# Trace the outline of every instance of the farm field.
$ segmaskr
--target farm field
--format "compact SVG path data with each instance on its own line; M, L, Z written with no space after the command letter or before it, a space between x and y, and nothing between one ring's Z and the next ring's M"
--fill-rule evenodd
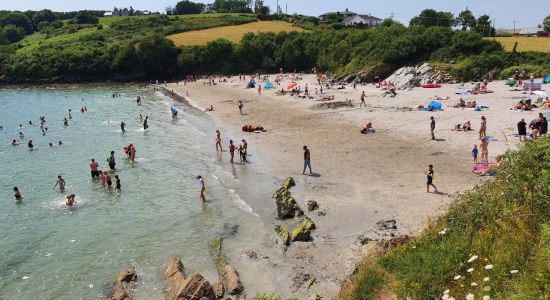
M290 23L278 21L259 21L240 25L220 27L186 32L168 36L169 39L173 41L177 46L183 45L187 46L194 45L204 45L211 41L221 38L223 38L235 43L238 43L247 32L266 32L297 31L302 32L307 30L293 26Z
M522 52L530 51L545 52L550 52L550 38L544 37L496 37L494 38L486 38L489 39L493 39L501 43L504 47L506 51L512 51L515 43L517 40L518 44L517 51Z

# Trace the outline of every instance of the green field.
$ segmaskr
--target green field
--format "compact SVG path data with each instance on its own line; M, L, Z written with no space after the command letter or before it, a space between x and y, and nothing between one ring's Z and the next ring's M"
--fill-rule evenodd
M530 51L545 52L550 52L550 38L546 37L497 37L493 38L486 38L489 39L493 39L497 41L503 45L506 51L512 51L516 41L518 42L517 51L522 52Z
M206 29L175 34L167 37L177 45L183 45L187 46L194 45L204 45L211 41L218 39L223 38L235 43L239 42L245 34L251 32L255 33L260 32L279 32L283 31L287 32L294 31L302 32L306 30L296 27L289 23L280 21L260 21L240 25L220 27Z

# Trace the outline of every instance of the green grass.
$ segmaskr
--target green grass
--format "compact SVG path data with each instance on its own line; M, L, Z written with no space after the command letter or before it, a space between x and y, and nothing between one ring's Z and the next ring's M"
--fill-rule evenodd
M497 176L494 181L490 181L459 197L442 218L429 225L419 237L382 255L365 259L358 271L342 289L338 299L376 299L378 292L389 290L400 299L440 299L446 289L454 299L464 299L469 292L479 299L486 295L494 299L547 299L550 293L550 135L524 145L517 153L508 153L503 156L503 165L497 169ZM475 254L478 258L468 263ZM455 276L461 276L455 281Z
M486 38L489 39L493 39L497 41L503 45L506 51L512 51L515 44L517 41L518 45L516 51L521 52L529 51L542 52L550 52L550 38L546 37L522 37L518 36L516 37L504 37Z
M241 16L251 18L256 18L256 16L252 14L232 13L210 13L208 14L201 14L181 15L169 16L170 19L179 19L183 20L194 19L219 19L225 17L237 17ZM130 16L126 17L122 16L116 16L112 17L99 17L99 23L104 26L107 27L111 26L114 23L123 20L131 18L146 18L150 16Z

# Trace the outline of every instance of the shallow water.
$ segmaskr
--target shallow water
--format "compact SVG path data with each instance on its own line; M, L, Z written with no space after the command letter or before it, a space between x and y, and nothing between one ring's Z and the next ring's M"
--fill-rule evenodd
M227 152L216 155L213 147L214 127L207 116L183 103L175 103L180 108L179 119L173 121L170 116L171 99L149 91L131 88L120 90L121 97L112 99L111 90L97 88L69 89L0 90L0 124L4 127L0 134L0 257L0 299L92 299L105 295L106 283L117 272L128 266L136 266L140 279L135 295L137 299L163 299L162 265L171 254L181 256L188 273L198 271L213 281L218 278L216 267L208 252L208 242L220 233L226 237L224 247L230 261L245 269L246 265L239 261L241 252L249 248L273 256L278 255L269 240L272 233L258 215L273 213L269 207L255 211L248 205L249 199L260 204L267 195L244 190L247 180L261 176L268 179L265 185L271 186L274 180L265 174L261 175L247 165L229 165ZM108 169L106 159L111 149L116 151L117 169L122 185L120 194L102 187L91 179L88 164L94 157L104 170ZM263 287L269 292L269 276L263 279L247 272L243 280L250 285ZM204 175L209 191L206 204L201 204L199 198L200 185L195 176ZM121 148L132 142L137 149L136 160L133 164L125 156ZM62 175L67 183L67 192L52 191L57 175ZM71 208L64 206L65 196L75 192L77 204ZM18 185L24 197L22 203L16 204L12 189ZM149 116L149 131L142 131L139 114ZM41 133L39 119L41 115L46 117L48 132L44 137ZM68 128L62 125L70 107L73 111ZM32 138L36 150L28 151L26 143ZM23 124L24 140L18 137L18 125ZM134 96L142 95L142 106L136 106ZM126 133L120 132L119 121L126 122ZM15 138L22 144L15 147L9 144ZM85 105L90 109L86 114L78 111ZM271 190L260 186L257 190ZM30 119L35 125L27 125Z

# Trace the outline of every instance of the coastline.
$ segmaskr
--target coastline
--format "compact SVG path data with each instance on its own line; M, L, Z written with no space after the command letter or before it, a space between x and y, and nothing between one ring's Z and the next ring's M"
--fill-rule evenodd
M310 108L315 102L295 99L285 96L276 96L273 91L265 91L260 97L254 89L244 89L244 84L233 77L227 82L219 82L214 86L207 85L201 80L185 85L169 84L166 88L183 97L189 92L188 103L201 110L214 104L215 111L209 113L217 126L224 129L235 140L245 137L254 152L252 164L263 166L280 180L293 175L298 185L292 192L301 207L305 207L308 200L316 200L320 205L321 216L316 212L308 214L318 225L311 243L293 243L286 253L289 259L308 265L324 277L317 280L337 287L319 290L319 294L329 298L335 296L341 283L355 268L361 257L368 249L370 245L363 245L363 241L385 239L402 234L414 235L420 232L430 220L443 214L455 195L471 188L485 179L472 175L469 151L460 151L461 140L445 139L436 142L397 130L384 123L376 121L377 133L367 136L358 135L362 122L379 116L354 108L343 108L332 110L314 110ZM435 194L425 192L425 170L428 164L436 165L437 180L443 193ZM301 176L302 154L301 148L305 143L311 149L313 169L317 176ZM371 91L368 95L369 112L377 111L381 114L422 114L422 112L412 112L383 107L369 99L376 97ZM263 133L244 133L239 130L245 124L261 125L268 130ZM388 230L379 227L376 222L396 220L397 229ZM237 107L237 100L243 100L245 115L240 116ZM352 96L349 91L331 91L340 98ZM275 208L270 215L262 216L268 222L276 222ZM305 81L314 86L313 77L305 75ZM498 144L496 154L503 152L506 148ZM222 136L222 145L227 145L227 136ZM429 114L419 115L429 120ZM418 121L414 120L413 126L418 126ZM372 87L365 88L372 91Z

